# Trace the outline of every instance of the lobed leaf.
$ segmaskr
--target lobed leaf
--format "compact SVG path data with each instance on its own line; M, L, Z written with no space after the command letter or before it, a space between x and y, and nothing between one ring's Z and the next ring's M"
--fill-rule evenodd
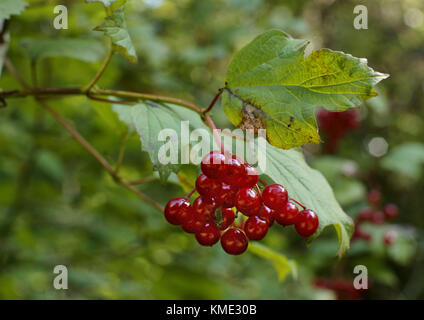
M332 111L340 111L355 107L365 100L377 95L372 87L388 75L377 72L367 66L367 59L359 59L347 54L326 49L317 50L305 59L304 50L309 41L294 39L279 30L271 30L260 35L236 54L232 60L227 71L226 76L222 102L224 111L229 119L233 124L242 128L267 129L267 140L273 145L279 148L288 149L307 143L319 143L320 139L315 122L314 110L316 106L321 106Z

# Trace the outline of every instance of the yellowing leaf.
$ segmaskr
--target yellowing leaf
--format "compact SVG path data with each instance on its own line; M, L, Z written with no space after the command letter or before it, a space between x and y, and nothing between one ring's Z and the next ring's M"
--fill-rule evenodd
M317 130L313 109L317 106L322 106L332 111L340 111L355 107L363 101L377 95L372 87L388 75L376 72L368 67L366 59L360 59L344 53L323 49L314 52L308 57L304 58L304 50L309 41L294 39L280 31L273 30L264 33L256 38L237 53L231 62L227 71L222 103L224 111L232 123L244 129L267 129L267 140L273 145L279 148L288 149L307 143L319 143L320 139Z

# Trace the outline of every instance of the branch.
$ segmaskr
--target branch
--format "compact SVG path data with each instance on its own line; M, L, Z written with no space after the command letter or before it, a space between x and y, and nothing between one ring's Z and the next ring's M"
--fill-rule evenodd
M151 94L126 91L116 90L100 89L96 89L91 92L98 95L109 95L117 97L126 98L130 98L144 100L149 100L159 102L171 103L175 104L191 109L200 114L204 110L200 107L190 102L181 99L170 97Z
M217 129L214 123L208 114L204 114L205 119L208 126L211 128L213 135L218 147L222 153L225 153L225 150L223 145L221 141L221 138L218 131L220 130L218 129Z
M161 211L164 209L161 205L143 193L133 187L130 183L125 181L119 176L115 172L111 166L107 161L85 138L80 135L78 131L74 128L58 113L48 105L45 101L41 99L37 99L40 105L50 113L87 151L97 160L112 177L115 181L123 186L127 189L134 193L142 199L156 208Z
M216 102L222 93L223 89L221 87L218 92L213 99L208 107L201 112L204 114L205 114L209 112L214 106Z
M95 76L87 86L82 89L83 92L89 92L98 81L100 79L109 63L114 52L112 48L112 42L110 39L109 44L110 47L107 55L102 65L99 70Z
M157 179L156 177L152 176L150 177L146 177L142 178L132 181L128 181L127 184L132 185L137 185L145 183L150 182Z
M91 99L112 103L121 103L118 101L112 101L97 97L95 96L112 96L124 98L129 98L139 100L148 100L160 102L166 102L176 104L190 109L200 114L202 113L202 108L190 102L176 98L151 94L126 91L103 89L93 89L88 93L83 91L83 89L76 87L72 87L68 88L27 88L20 90L16 90L0 91L0 97L5 98L18 98L30 96L45 98L50 96L71 95L85 95ZM125 104L130 104L130 101L126 101Z

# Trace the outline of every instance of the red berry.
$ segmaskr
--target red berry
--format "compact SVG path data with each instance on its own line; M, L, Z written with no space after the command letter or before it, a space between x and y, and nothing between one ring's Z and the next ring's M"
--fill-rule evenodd
M167 221L171 224L175 225L179 225L183 224L192 218L193 214L193 209L189 201L185 198L172 198L167 204L164 211L165 217Z
M371 218L371 222L375 224L383 224L385 219L384 213L381 211L374 211Z
M371 221L374 210L370 208L365 208L361 210L358 215L358 220L361 221Z
M219 194L215 198L218 204L219 204L223 207L227 207L231 208L234 207L235 196L238 190L238 189L235 185L222 184L221 190Z
M256 185L259 178L256 169L246 163L245 165L244 163L245 169L245 171L243 175L241 176L238 184L242 187L252 187Z
M231 185L236 185L240 182L240 178L244 176L245 172L245 167L244 165L240 163L240 161L234 158L230 158L228 162L228 166L226 174L222 178L223 182L224 182Z
M298 218L299 218L299 211L297 206L291 202L287 202L283 209L281 210L277 210L275 213L275 218L278 223L284 226L286 226L291 225L296 223Z
M236 255L238 255L242 253L247 250L248 244L248 240L244 232L237 228L230 228L222 235L221 239L221 243L223 250L229 254Z
M199 197L195 199L193 203L193 207L194 217L199 220L204 222L213 221L214 217L214 214L217 207L217 205L214 199L212 198L205 198L201 196L199 196Z
M260 196L254 189L250 188L241 188L237 193L235 199L235 205L238 210L244 214L248 216L255 215L259 213L261 206L261 201Z
M235 214L233 209L231 208L221 208L222 216L222 220L221 225L219 229L221 230L225 230L226 229L234 222L235 218Z
M399 213L399 211L398 207L394 204L387 204L384 208L383 210L386 217L387 218L389 219L393 219L397 217Z
M217 151L213 151L207 155L202 159L201 166L202 171L207 177L215 179L221 179L227 174L228 166L226 163L226 159L225 155Z
M265 205L263 205L258 215L261 218L267 221L270 228L273 224L275 219L275 214L276 216L275 210L271 209Z
M374 205L379 203L381 199L381 195L379 191L374 189L370 191L369 190L368 196L368 200L371 204L375 204Z
M208 177L204 174L200 174L198 178L197 177L196 182L195 184L197 192L202 196L207 197L214 197L220 194L222 186L222 184L216 180Z
M307 209L300 212L299 211L299 216L298 220L295 225L295 228L298 234L304 237L308 237L315 233L318 228L319 224L319 220L317 215L314 211Z
M212 223L207 223L202 227L200 231L195 234L196 240L197 238L198 243L204 246L211 246L218 242L220 238L221 234L217 227Z
M262 197L264 204L271 208L275 210L279 210L283 209L288 200L288 194L286 189L282 186L278 184L273 184L271 185L267 185L263 191L262 193Z
M185 232L190 233L196 233L200 231L201 229L205 224L205 223L200 220L196 219L197 218L193 218L189 220L189 221L182 225L182 228Z
M267 232L269 227L267 221L258 217L259 216L251 216L246 221L244 226L244 230L248 238L252 240L260 240L264 238Z

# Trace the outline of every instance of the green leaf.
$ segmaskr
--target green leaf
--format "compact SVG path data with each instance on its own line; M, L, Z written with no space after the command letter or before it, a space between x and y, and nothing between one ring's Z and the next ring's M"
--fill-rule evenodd
M39 60L50 57L67 57L77 59L88 62L95 62L102 59L105 51L103 45L98 41L94 39L79 39L64 38L60 39L26 39L21 41L21 44L32 61Z
M198 167L194 165L183 165L177 174L180 186L183 188L184 192L189 193L195 186L195 182L197 178L198 174Z
M17 15L21 13L26 7L27 5L26 1L22 0L2 0L0 3L0 19L9 19L11 15Z
M256 242L250 242L248 247L249 251L262 258L269 260L272 264L276 270L278 274L278 278L280 282L284 281L288 274L292 273L293 278L297 279L297 268L296 263L292 260L287 259L287 257L282 254L275 251L263 245Z
M317 214L319 218L319 227L316 233L307 240L309 242L318 237L322 230L328 226L333 225L336 230L339 240L339 248L338 255L341 256L346 252L350 244L350 240L353 230L353 224L352 220L342 209L338 203L330 186L322 174L318 171L309 167L304 158L302 152L296 149L286 150L279 149L269 144L266 144L266 149L261 148L262 143L259 143L259 152L266 155L266 165L265 174L276 183L282 184L287 188L289 195L302 203L308 208L314 210Z
M131 106L118 104L113 104L112 107L113 112L115 112L118 116L119 120L127 125L129 134L130 133L136 130L135 129L131 113L133 111L132 110Z
M395 147L382 159L381 163L382 167L386 169L397 173L403 175L412 180L417 181L421 176L423 172L424 160L424 144L416 142L409 142Z
M105 22L101 25L96 27L94 30L104 32L105 35L111 38L114 50L118 51L126 57L130 62L136 63L137 59L136 52L126 26L124 12L124 6L114 11L111 15L106 17Z
M232 60L227 71L222 102L224 111L231 122L235 125L244 128L267 129L267 140L273 145L279 148L288 149L307 143L319 143L320 139L317 131L314 114L315 106L321 106L332 111L341 111L357 106L363 101L377 95L372 87L388 75L376 72L367 66L367 59L360 59L344 53L323 49L315 51L305 59L304 50L309 41L294 39L280 31L272 30L260 35L236 54Z
M159 173L161 181L165 183L171 172L177 173L181 167L181 150L189 147L188 143L185 139L181 140L181 131L182 121L189 121L188 126L188 130L199 129L206 129L209 136L210 130L205 126L197 113L189 109L171 104L159 103L147 101L136 105L131 108L131 114L134 125L142 143L142 149L148 153L155 168ZM178 159L173 159L173 163L163 164L160 157L165 155L159 152L167 147L174 148L178 155ZM159 134L163 129L172 130L176 135L168 137L166 141L158 141Z

